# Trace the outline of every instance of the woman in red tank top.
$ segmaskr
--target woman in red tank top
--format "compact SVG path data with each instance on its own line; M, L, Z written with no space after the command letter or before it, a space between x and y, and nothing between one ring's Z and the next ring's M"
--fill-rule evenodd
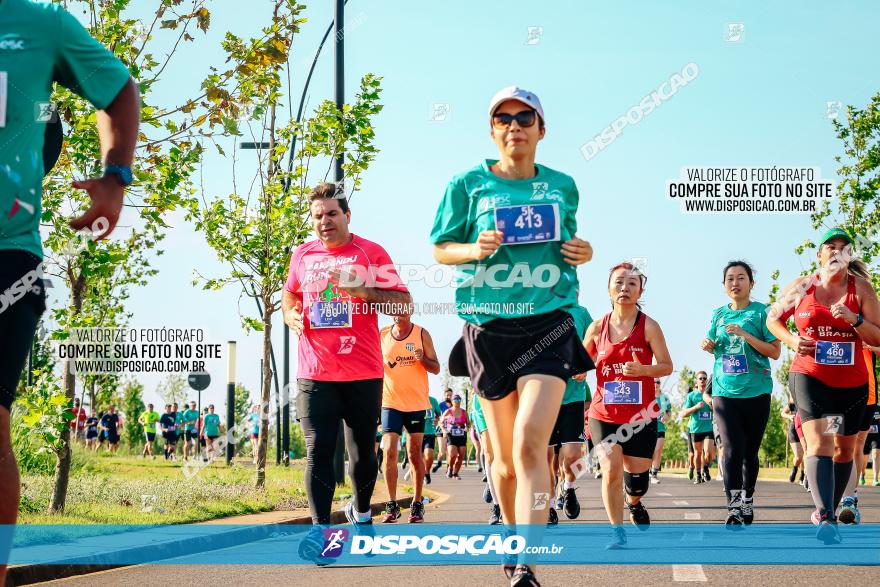
M608 285L613 311L590 325L584 339L585 348L596 364L597 385L589 410L589 429L594 446L593 457L601 460L604 505L614 534L610 547L619 548L626 544L626 536L622 526L624 498L622 489L626 491L631 522L644 531L650 523L650 516L641 501L649 486L649 471L657 438L656 419L660 414L654 392L654 379L671 374L673 367L663 333L658 324L642 312L638 304L646 279L631 263L621 263L611 270Z
M862 356L862 343L877 345L880 339L880 303L870 282L847 269L861 262L852 260L852 238L843 229L831 229L824 235L817 253L820 269L817 274L797 279L788 286L768 314L767 325L770 331L796 353L790 371L794 381L794 395L806 443L805 469L816 508L811 520L819 526L817 538L827 544L840 543L836 512L853 470L853 452L868 397L868 375ZM848 523L858 521L857 509L839 513L841 522ZM790 332L785 323L793 316L798 334Z

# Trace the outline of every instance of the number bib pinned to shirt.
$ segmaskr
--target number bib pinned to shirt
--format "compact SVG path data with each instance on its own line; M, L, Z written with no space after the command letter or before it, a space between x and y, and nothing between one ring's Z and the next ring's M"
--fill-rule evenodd
M745 354L722 354L722 361L723 373L728 374L739 374L748 373L748 366L746 356Z
M516 206L504 206L495 208L495 225L497 230L504 233L503 244L507 245L522 244L556 241L560 241L560 228L558 204L554 203L537 204Z
M351 302L347 300L334 300L332 301L316 301L311 304L309 317L311 328L319 329L324 328L346 328L351 327Z
M713 420L712 419L712 412L708 411L702 411L698 412L698 420L707 421Z
M642 390L640 381L610 381L603 384L604 393L603 396L603 402L607 405L638 405L642 403Z
M459 427L457 426L453 426L450 430L450 434L454 436L460 436L464 435L465 431L464 428Z
M817 364L828 365L854 365L854 342L836 342L820 340L816 342L815 361Z

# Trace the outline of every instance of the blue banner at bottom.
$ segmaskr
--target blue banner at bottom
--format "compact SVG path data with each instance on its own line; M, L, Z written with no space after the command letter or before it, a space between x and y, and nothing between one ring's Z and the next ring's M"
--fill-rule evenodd
M75 526L53 525L0 526L0 556L12 539L13 545L8 564L122 565L141 564L210 564L263 565L286 564L425 565L497 564L515 557L539 564L627 564L880 565L880 523L839 527L841 544L826 545L816 538L817 528L811 525L773 524L746 526L734 531L720 525L696 524L655 524L644 530L625 525L625 545L607 524L562 524L556 527L532 526L507 527L482 525L395 524L358 526L246 525L203 524L155 526Z

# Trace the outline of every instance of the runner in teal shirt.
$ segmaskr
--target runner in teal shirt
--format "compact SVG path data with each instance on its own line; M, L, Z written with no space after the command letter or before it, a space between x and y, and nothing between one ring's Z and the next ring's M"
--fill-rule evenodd
M0 0L0 99L0 230L0 250L13 249L26 251L37 257L43 257L38 224L42 215L43 149L46 124L41 119L43 105L48 106L53 82L57 82L89 101L99 110L107 109L130 79L129 71L115 56L90 35L82 25L57 2L34 2L27 0Z
M693 411L690 416L690 420L688 424L688 432L691 434L711 434L713 431L713 413L711 408L704 401L701 391L690 391L683 406L685 410L692 408L702 403L702 406Z
M723 284L730 303L716 309L713 313L707 335L700 347L713 355L714 362L711 391L716 430L723 458L719 458L728 504L728 515L725 524L737 526L751 524L753 517L753 496L760 466L759 452L771 411L771 394L773 386L769 359L779 359L782 344L767 327L767 306L750 298L754 286L753 269L745 261L731 261L723 269Z
M753 300L749 305L742 309L735 310L731 308L730 304L717 308L713 313L706 339L714 342L713 354L715 358L712 380L713 386L713 397L750 398L764 394L771 394L773 386L769 358L755 349L744 336L729 331L740 331L763 342L772 343L778 339L767 329L767 305ZM732 325L738 326L738 329L728 328Z
M578 279L575 267L566 263L560 250L561 243L574 237L577 227L575 217L579 200L578 191L571 176L535 163L536 175L528 179L517 180L501 178L489 169L498 160L485 160L479 165L453 178L447 188L436 215L430 238L432 243L474 243L482 231L498 229L495 215L507 209L541 205L537 210L546 214L539 220L528 218L548 226L552 221L560 231L554 242L515 245L502 244L494 254L485 259L457 265L455 299L461 319L479 325L498 317L509 318L548 312L577 304ZM524 282L531 269L550 264L560 272L559 282L551 287L524 287ZM505 265L504 269L488 271L497 265ZM490 282L492 273L500 286ZM543 278L535 273L535 283Z

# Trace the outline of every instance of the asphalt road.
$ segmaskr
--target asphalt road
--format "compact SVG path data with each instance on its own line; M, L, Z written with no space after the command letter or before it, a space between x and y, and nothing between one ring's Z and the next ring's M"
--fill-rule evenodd
M210 564L206 565L150 565L131 567L56 581L68 585L116 585L136 587L147 585L172 585L176 587L238 584L279 586L284 585L368 586L425 583L500 586L507 584L498 566L359 566L245 565ZM715 585L757 585L783 581L812 584L828 581L837 584L867 584L876 582L880 569L876 566L834 565L689 565L681 564L653 565L606 564L602 565L542 565L537 572L542 585L661 585L673 582L705 582ZM654 524L673 523L693 524L695 529L701 524L722 524L725 514L722 484L717 481L695 486L682 477L661 476L661 484L651 486L645 500ZM433 523L484 523L489 516L489 507L482 500L481 474L472 469L462 471L462 481L449 480L437 474L430 488L449 496L427 507L425 521ZM800 485L783 482L759 482L755 499L755 524L782 523L807 523L813 506L809 495ZM578 522L606 522L597 479L581 479L578 491L583 508ZM863 522L880 523L880 488L862 486L860 503ZM230 556L231 550L204 554L206 559L218 563ZM735 563L742 554L731 549L729 562ZM571 523L562 516L561 526Z

